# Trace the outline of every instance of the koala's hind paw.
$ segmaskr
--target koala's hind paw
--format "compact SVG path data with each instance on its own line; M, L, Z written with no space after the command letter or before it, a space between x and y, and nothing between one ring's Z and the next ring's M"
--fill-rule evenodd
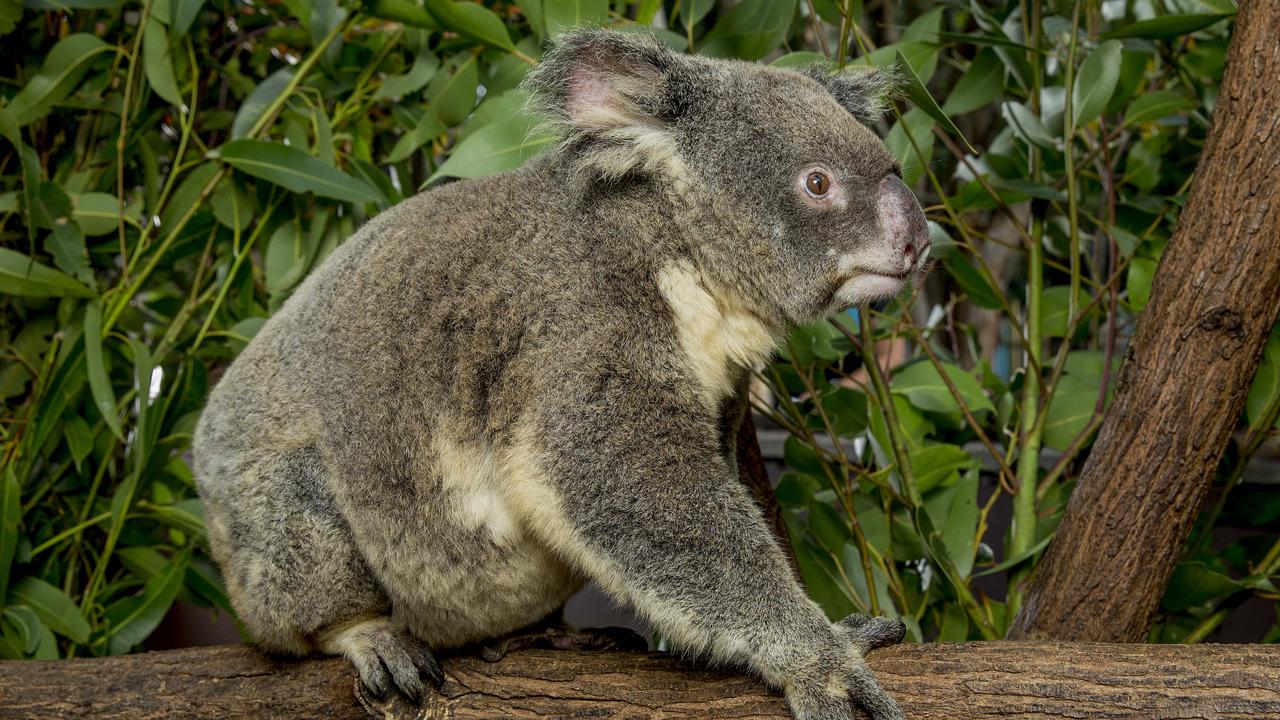
M350 661L358 673L361 684L369 696L378 700L386 700L391 696L393 688L416 705L421 702L425 694L424 679L439 688L444 682L443 671L425 643L405 631L397 629L387 619L381 618L345 628L326 639L323 649L343 655Z
M906 626L900 619L870 616L854 613L835 624L854 644L860 655L870 650L900 643L905 635Z

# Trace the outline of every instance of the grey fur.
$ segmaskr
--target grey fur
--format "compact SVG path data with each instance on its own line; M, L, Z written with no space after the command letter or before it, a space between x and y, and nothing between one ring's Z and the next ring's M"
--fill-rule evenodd
M723 432L733 430L733 391L790 328L897 289L889 280L862 286L870 262L914 272L924 263L923 216L895 176L895 159L820 83L799 72L677 55L644 37L580 30L547 56L529 81L567 134L561 147L511 174L453 183L407 200L370 221L306 280L235 361L212 393L195 436L196 472L213 550L238 613L259 644L272 651L345 653L371 689L418 693L415 675L439 676L422 644L441 649L506 634L555 611L588 577L637 609L684 651L749 668L786 693L797 718L851 718L855 703L881 719L904 717L864 667L862 652L902 637L898 621L859 619L834 626L796 583L774 539L736 476ZM829 169L842 194L839 206L814 207L796 185L814 163ZM884 220L886 192L903 204L896 236Z

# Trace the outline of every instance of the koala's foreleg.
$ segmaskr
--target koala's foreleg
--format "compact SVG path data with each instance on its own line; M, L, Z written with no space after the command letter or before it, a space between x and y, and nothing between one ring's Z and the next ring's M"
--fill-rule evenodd
M658 392L641 402L631 397L565 410L566 415L540 424L524 454L540 477L524 486L520 505L544 540L575 560L610 593L632 604L678 647L755 669L765 681L785 691L792 710L802 720L852 718L855 703L878 720L904 718L892 699L883 692L861 658L865 650L902 639L901 622L857 616L834 626L797 583L782 552L751 499L722 456L715 420L680 411L668 393Z

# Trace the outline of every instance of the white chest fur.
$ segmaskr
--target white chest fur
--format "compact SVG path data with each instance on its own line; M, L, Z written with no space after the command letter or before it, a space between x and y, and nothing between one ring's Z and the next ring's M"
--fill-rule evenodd
M667 266L658 273L659 290L673 312L679 340L689 368L698 382L703 401L714 411L721 399L733 391L733 383L737 370L754 367L766 360L775 347L775 340L764 323L732 292L712 292L689 262L680 262Z

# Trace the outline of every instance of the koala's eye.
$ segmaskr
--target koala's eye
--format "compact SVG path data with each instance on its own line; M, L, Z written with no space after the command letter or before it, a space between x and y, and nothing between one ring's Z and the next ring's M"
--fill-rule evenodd
M806 177L804 185L807 192L812 196L816 198L822 197L826 195L830 188L830 179L826 174L816 171L811 173Z

